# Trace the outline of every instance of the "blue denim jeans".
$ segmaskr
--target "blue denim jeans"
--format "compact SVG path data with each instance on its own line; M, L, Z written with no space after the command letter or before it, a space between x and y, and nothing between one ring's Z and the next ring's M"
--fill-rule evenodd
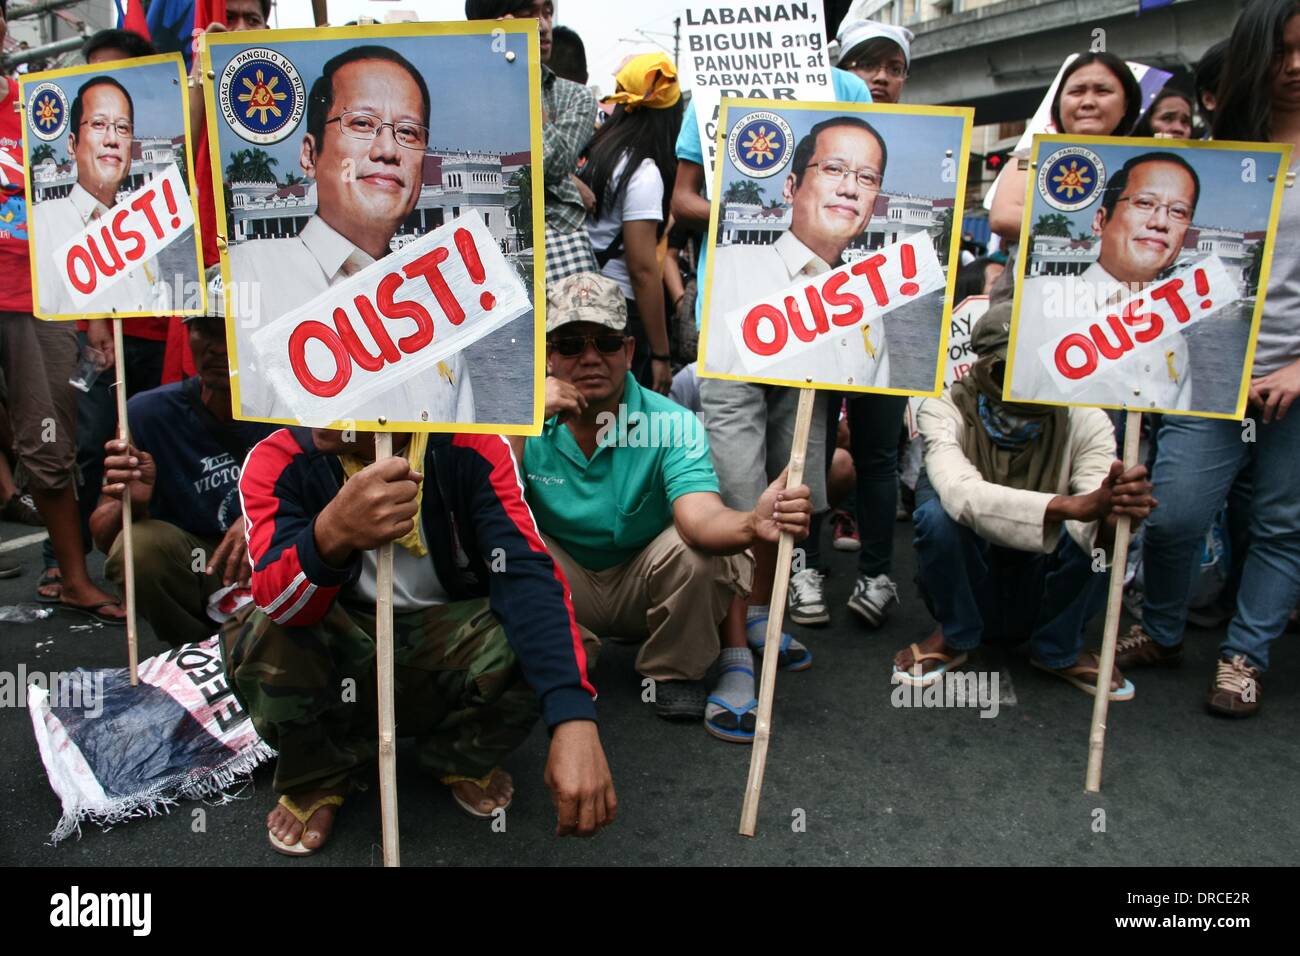
M918 505L913 517L918 565L918 583L925 603L942 628L945 643L952 649L967 651L980 646L986 633L998 643L1018 643L1028 638L1034 658L1052 669L1074 665L1084 643L1083 631L1089 620L1105 606L1108 574L1092 571L1092 561L1063 530L1057 549L1051 554L1022 552L992 544L950 517L924 478L918 486Z
M907 404L907 396L869 394L851 397L848 404L851 449L856 475L856 517L861 543L858 559L858 574L871 577L892 573L893 539L898 497L899 453L900 433Z
M1146 522L1144 534L1144 629L1156 642L1169 647L1181 642L1186 619L1188 596L1202 539L1240 472L1253 465L1253 493L1249 517L1248 549L1241 571L1236 610L1220 652L1226 657L1241 655L1261 670L1268 668L1270 643L1282 633L1300 595L1300 416L1294 407L1285 419L1267 424L1256 418L1254 442L1247 442L1244 422L1165 415L1153 475L1154 495L1160 504Z

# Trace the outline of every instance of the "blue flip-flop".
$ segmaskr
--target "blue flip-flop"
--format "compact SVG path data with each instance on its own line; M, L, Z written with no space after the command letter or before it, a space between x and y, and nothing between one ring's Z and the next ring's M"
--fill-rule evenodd
M736 727L724 727L714 722L718 714L711 718L706 717L705 722L706 731L717 738L730 742L751 743L754 737L754 731L744 729L745 716L752 717L751 724L757 721L755 713L758 706L757 698L751 698L741 707L736 707L717 695L708 695L707 703L717 705L733 715L736 723ZM733 671L747 674L753 679L753 671L749 668L738 665L732 665L723 669L721 675Z
M802 656L791 660L790 645L794 642L791 634L783 632L778 657L778 665L780 669L792 672L802 671L811 667L813 658L810 650L803 646L798 647L803 651ZM748 646L755 652L761 654L765 646L765 634L768 617L764 615L747 622L746 626ZM756 640L752 632L756 625L763 625L757 629L762 638Z

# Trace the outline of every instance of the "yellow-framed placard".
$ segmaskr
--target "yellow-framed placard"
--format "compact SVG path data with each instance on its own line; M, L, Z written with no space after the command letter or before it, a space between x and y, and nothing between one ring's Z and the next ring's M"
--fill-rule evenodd
M973 110L969 108L723 98L720 116L704 279L699 375L710 378L863 393L934 396L942 389L952 301L957 275ZM838 130L864 129L864 122L878 146L861 147L884 165L876 174L843 166L836 184L819 164L797 171L831 147L818 141ZM906 314L906 328L886 339L885 330ZM837 154L822 157L836 171Z
M1058 134L1034 136L1015 280L1015 294L1004 388L1005 401L1117 409L1240 420L1245 412L1257 336L1292 148L1283 144L1085 136Z
M473 328L475 301L491 310L494 297L479 290L489 287L506 262L531 301L531 324L521 314L412 379L376 387L338 414L336 404L329 408L329 425L371 431L540 435L544 413L545 327L542 101L538 25L533 20L403 24L208 34L201 51L213 188L216 199L233 406L236 418L281 424L327 424L304 419L270 385L275 366L259 369L252 336L287 316L314 328L333 323L359 367L392 378L391 347L374 333L380 325L390 328L392 342L408 342L429 325L422 316L391 314L363 322L364 311L350 317L347 331L332 306L307 320L304 314L329 302L328 289L382 273L379 263L392 268L417 268L406 261L433 235L473 223L489 282L448 242L459 279L447 279L472 315L465 328ZM389 103L394 85L374 83L385 58L410 74L413 69L429 95L428 132L421 158L412 122ZM347 95L359 102L333 103L333 86L312 111L312 86L323 76L325 62L346 52L376 68L335 74L353 76ZM433 294L435 278L426 289L435 342L465 321ZM342 113L384 112L379 124L351 118L345 131ZM322 189L317 172L331 177L331 189ZM362 47L380 47L372 56L352 52ZM358 146L356 130L375 134Z
M17 78L23 113L24 176L28 207L33 313L44 320L70 320L204 314L207 305L186 80L183 58L174 53L25 74ZM124 101L131 115L121 131L123 117L97 114L87 120L83 109L93 93L92 107L117 110ZM89 86L82 97L83 84L99 76L108 80ZM74 137L72 118L76 114L78 130L93 129ZM64 265L70 278L66 281L56 262ZM104 132L93 131L97 120Z

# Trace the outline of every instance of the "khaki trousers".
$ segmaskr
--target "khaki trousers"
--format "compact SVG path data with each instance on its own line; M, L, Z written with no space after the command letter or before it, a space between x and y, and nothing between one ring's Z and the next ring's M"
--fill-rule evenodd
M638 673L656 680L701 680L720 653L718 626L727 612L733 596L747 597L752 585L754 562L750 552L725 556L707 555L688 546L671 524L640 553L626 563L601 571L590 571L579 564L552 538L543 534L547 547L569 582L577 623L601 636L609 635L644 640L635 664Z

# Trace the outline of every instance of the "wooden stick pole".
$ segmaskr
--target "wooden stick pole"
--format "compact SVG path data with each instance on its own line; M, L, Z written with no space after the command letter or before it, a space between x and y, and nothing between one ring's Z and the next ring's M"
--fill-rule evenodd
M1131 518L1124 514L1117 521L1110 574L1108 600L1089 741L1089 749L1086 779L1086 792L1095 793L1100 791L1111 674L1114 662L1122 604L1123 588L1131 529ZM1142 412L1128 411L1126 417L1123 463L1126 471L1136 464L1139 446Z
M784 532L779 539L774 581L771 594L763 660L758 710L749 771L739 832L747 836L754 836L770 736L774 693L793 549L793 537ZM816 392L810 388L802 388L800 392L786 488L793 488L803 483L807 447Z
M126 622L128 649L128 667L131 686L138 685L138 642L132 514L129 480L122 501L122 523ZM119 440L129 445L131 440L127 415L127 395L122 320L113 317L112 322L113 331L116 385L115 383Z
M384 866L390 867L400 866L396 772L393 637L393 542L387 542L378 551L376 583L377 596L376 617L376 646L378 687L379 775L382 821ZM375 435L375 461L392 456L392 434L378 431Z

